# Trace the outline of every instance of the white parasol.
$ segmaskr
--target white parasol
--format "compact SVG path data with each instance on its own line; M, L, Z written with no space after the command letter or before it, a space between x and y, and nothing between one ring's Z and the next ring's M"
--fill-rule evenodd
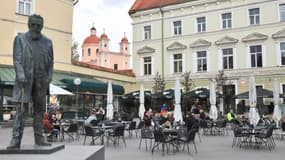
M210 83L210 103L211 105L209 113L209 117L214 120L216 120L218 116L216 104L216 94L214 81L212 80Z
M175 85L175 101L174 116L174 120L177 122L181 122L183 121L181 109L181 94L180 83L178 78L176 78Z
M281 111L279 107L279 99L280 101L279 92L279 88L277 79L274 79L273 84L273 92L274 106L274 110L272 118L276 123L276 126L279 126L279 122L281 118Z
M144 114L145 110L144 101L145 100L144 97L144 89L143 84L141 84L140 89L140 97L139 98L140 100L139 113L138 113L140 118L143 119Z
M254 76L250 76L249 79L249 97L250 105L249 116L250 124L254 125L255 126L257 125L260 119L260 117L256 109L256 100L257 102L256 87L255 80Z
M112 120L113 118L113 96L112 85L110 81L108 83L107 98L107 110L106 117L108 120Z

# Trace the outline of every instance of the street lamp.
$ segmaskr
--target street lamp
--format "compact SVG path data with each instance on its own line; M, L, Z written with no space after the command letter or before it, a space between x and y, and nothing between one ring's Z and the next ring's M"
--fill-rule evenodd
M80 78L76 78L74 79L74 83L76 86L76 105L78 108L78 87L81 83L81 79ZM76 112L75 118L78 118L78 113Z

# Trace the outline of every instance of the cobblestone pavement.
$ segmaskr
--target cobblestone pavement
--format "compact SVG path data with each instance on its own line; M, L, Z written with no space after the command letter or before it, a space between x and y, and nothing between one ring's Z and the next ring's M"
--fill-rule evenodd
M276 144L276 148L270 152L265 146L258 149L254 148L236 147L231 147L233 136L231 131L229 135L221 136L205 136L201 135L201 143L197 136L196 141L198 154L194 153L194 149L192 145L190 145L190 156L187 152L187 148L185 151L180 151L174 154L171 149L169 154L162 155L162 150L155 150L153 156L149 150L146 152L144 142L143 140L141 149L138 148L139 140L140 139L135 137L137 136L129 137L127 132L126 135L126 140L127 146L125 147L120 140L120 145L116 147L112 144L105 146L105 159L108 160L118 159L123 160L164 160L219 160L228 159L233 160L250 159L267 160L280 159L284 159L285 155L285 140L275 140ZM11 137L11 128L0 128L0 146L4 146L8 145ZM28 144L33 144L33 131L31 127L26 127L24 132L24 136L22 142L23 145ZM79 141L75 141L69 142L66 140L62 142L54 142L57 143L63 143L67 145L78 145L84 147L83 142L84 137L81 135ZM91 139L87 139L86 147ZM1 154L0 157L1 160Z

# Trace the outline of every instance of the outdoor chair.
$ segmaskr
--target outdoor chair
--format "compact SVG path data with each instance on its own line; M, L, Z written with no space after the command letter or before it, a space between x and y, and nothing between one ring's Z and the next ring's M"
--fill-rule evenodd
M165 152L165 148L166 146L166 150L168 154L169 147L168 147L171 143L174 147L174 139L173 139L168 136L166 136L162 130L163 129L155 129L154 132L154 146L152 148L152 155L153 153L155 148L158 148L161 143L162 145L162 154L163 156ZM174 149L173 150L174 152Z
M131 121L131 122L126 130L128 131L130 137L131 136L133 135L133 131L137 130L136 129L136 121Z
M75 134L76 135L78 140L79 140L78 129L78 124L76 123L71 123L67 129L64 129L63 127L63 133L68 135L69 136L68 141L70 141L70 139L75 140L74 135Z
M136 128L136 137L138 137L138 133L140 137L141 130L144 126L144 121L139 121L139 122Z
M86 139L87 137L91 137L92 139L91 143L89 144L94 145L95 145L95 141L98 139L102 140L101 141L101 145L103 145L104 141L104 132L99 128L93 128L89 126L84 126L85 130L84 144L83 142L84 146L85 145Z
M116 126L112 132L108 132L107 137L107 145L109 144L109 140L113 141L115 148L118 143L119 146L119 141L121 137L123 141L123 142L125 145L126 148L126 144L124 136L125 127L122 125L118 125L120 126Z
M275 143L272 135L273 133L274 126L272 125L268 127L265 131L266 132L261 133L263 132L260 132L254 136L260 141L260 144L265 144L265 146L267 146L270 151L275 148Z
M234 145L238 145L237 146L239 145L241 148L242 143L247 143L247 141L244 141L250 136L249 131L245 130L244 130L240 127L238 126L236 126L233 128L234 136L232 144L232 149Z
M195 131L195 134L197 134L199 138L200 143L201 142L201 138L199 130L200 126L199 122L195 122L192 127L191 129Z
M198 153L197 150L196 144L195 141L195 137L197 130L192 128L192 129L189 130L186 136L177 137L175 140L179 142L182 142L183 144L183 151L185 148L186 143L187 145L188 154L190 154L189 145L190 143L194 143L193 144L195 151L196 155Z
M147 142L149 139L150 143L150 149L152 146L152 142L154 138L153 131L154 130L148 127L145 127L141 129L141 134L140 138L139 149L141 148L141 143L143 139L145 140L146 152L148 147L148 144Z
M285 135L285 122L282 122L281 127L281 140L283 140L283 136Z

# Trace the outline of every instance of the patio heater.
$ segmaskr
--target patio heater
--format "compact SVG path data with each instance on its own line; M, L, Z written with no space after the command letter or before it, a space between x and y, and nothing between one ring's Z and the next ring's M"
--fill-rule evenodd
M74 79L74 83L76 86L76 105L78 108L78 88L81 83L81 79L80 78L76 78ZM75 117L77 120L78 116L78 112L77 111Z

